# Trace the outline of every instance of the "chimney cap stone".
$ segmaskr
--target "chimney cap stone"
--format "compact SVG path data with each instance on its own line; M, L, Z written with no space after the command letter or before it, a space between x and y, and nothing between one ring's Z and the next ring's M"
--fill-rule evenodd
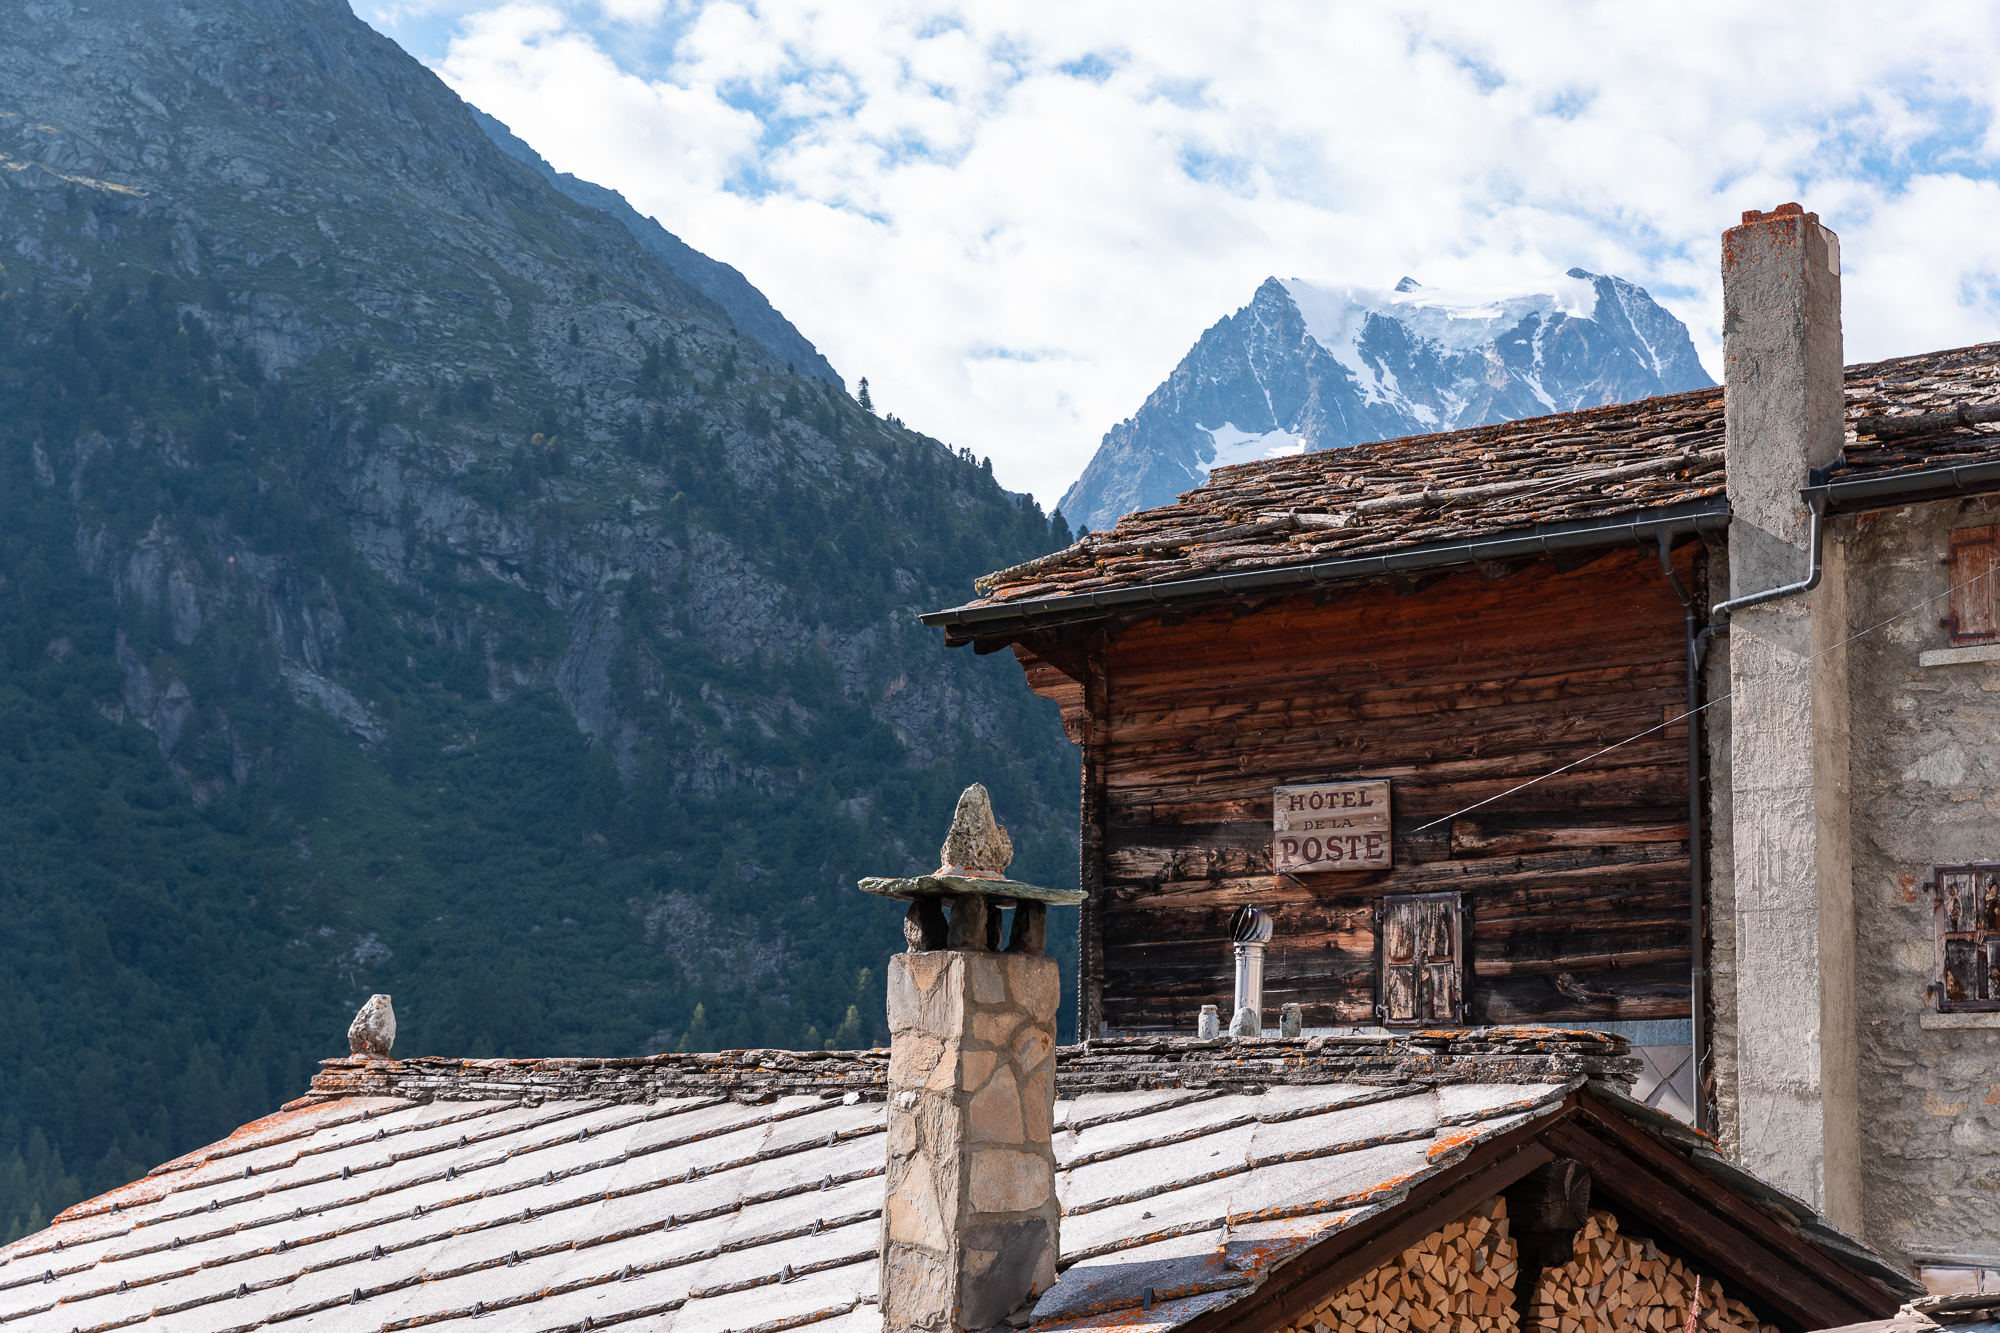
M872 877L859 880L858 887L867 893L899 900L973 896L1032 901L1058 905L1075 905L1084 900L1082 890L1044 888L1009 879L1004 873L1014 856L1010 837L993 815L989 793L983 785L975 782L962 793L940 854L942 865L931 874L908 877Z

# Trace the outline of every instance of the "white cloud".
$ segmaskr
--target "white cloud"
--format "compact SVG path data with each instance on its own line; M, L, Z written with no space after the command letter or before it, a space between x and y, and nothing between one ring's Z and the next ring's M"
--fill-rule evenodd
M2000 12L1939 4L1899 9L1896 23L1861 5L1782 10L1713 3L1664 9L1613 3L1489 6L1074 4L957 5L944 0L604 0L500 5L468 0L379 0L402 8L365 14L395 36L426 11L451 34L434 66L470 100L504 120L560 168L613 187L697 247L742 269L852 380L867 374L878 405L945 439L993 456L1002 481L1053 501L1113 422L1133 412L1206 326L1240 306L1266 275L1385 286L1408 272L1433 285L1497 285L1577 264L1641 282L1690 323L1710 368L1718 363L1717 235L1741 209L1800 199L1842 233L1851 360L2000 336L2000 254L1993 69L2000 64Z

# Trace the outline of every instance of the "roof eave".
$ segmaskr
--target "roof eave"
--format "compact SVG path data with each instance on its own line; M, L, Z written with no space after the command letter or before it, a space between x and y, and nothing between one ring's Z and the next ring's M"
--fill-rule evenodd
M1802 488L1801 494L1809 503L1818 497L1831 510L1880 508L2000 488L2000 460L1828 482Z
M922 614L922 623L945 631L950 645L1104 618L1121 612L1220 603L1250 595L1269 596L1359 579L1621 544L1726 528L1731 517L1726 499L1718 496L1691 503L1601 518L1540 525L1476 540L1425 544L1383 554L1216 575L1164 583L990 605L970 605Z

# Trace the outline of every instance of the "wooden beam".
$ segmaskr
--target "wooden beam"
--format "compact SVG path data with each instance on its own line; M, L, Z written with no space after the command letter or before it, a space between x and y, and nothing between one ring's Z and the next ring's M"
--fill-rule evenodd
M1055 631L1046 631L1022 636L1013 642L1014 653L1025 669L1044 663L1077 683L1085 678L1087 658L1084 648L1075 641L1075 635Z
M1899 1309L1900 1299L1850 1269L1605 1105L1584 1097L1575 1116L1545 1130L1540 1141L1560 1155L1578 1158L1590 1168L1595 1187L1621 1217L1621 1227L1630 1233L1646 1227L1668 1231L1653 1238L1741 1289L1795 1330L1820 1329L1885 1318Z
M1083 681L1083 715L1080 721L1082 761L1079 844L1079 886L1085 894L1079 913L1079 951L1076 1040L1080 1042L1095 1037L1102 1014L1103 945L1102 903L1105 879L1105 836L1107 820L1107 757L1110 686L1103 638L1097 638L1086 648Z
M1284 1328L1372 1269L1404 1251L1552 1159L1556 1155L1534 1140L1546 1119L1511 1132L1473 1150L1464 1161L1412 1186L1405 1202L1328 1238L1282 1265L1249 1299L1200 1315L1177 1328L1175 1333L1259 1333Z

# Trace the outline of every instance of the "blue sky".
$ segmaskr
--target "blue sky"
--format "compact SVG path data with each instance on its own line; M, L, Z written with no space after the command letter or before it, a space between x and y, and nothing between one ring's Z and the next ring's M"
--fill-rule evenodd
M1001 481L1053 503L1112 424L1134 412L1206 327L1243 304L1267 275L1383 288L1408 273L1433 286L1528 286L1574 265L1639 282L1689 324L1710 373L1719 373L1718 234L1744 210L1799 199L1842 235L1848 361L2000 338L2000 9L1969 5L1858 6L1547 4L1541 6L1035 3L971 6L920 0L776 0L353 0L357 11L564 169L614 188L694 246L739 267L853 382L868 375L877 405L950 442L993 457Z

